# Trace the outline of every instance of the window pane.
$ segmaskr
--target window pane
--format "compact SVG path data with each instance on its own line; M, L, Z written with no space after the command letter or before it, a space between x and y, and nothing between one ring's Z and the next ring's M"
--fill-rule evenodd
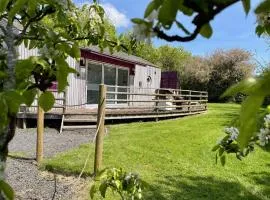
M88 71L87 76L88 84L101 84L102 82L102 65L98 64L89 63L88 67Z
M127 86L128 84L128 70L120 69L119 67L118 72L118 86Z
M87 104L98 104L99 92L98 90L87 90Z
M111 67L104 65L104 84L109 85L115 85L116 83L116 68Z

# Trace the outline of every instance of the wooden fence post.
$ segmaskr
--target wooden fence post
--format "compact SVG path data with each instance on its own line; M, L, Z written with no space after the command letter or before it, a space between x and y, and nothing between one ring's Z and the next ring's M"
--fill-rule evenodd
M99 96L98 113L97 126L98 130L96 138L95 153L94 170L94 174L97 174L101 168L102 164L103 145L103 142L105 130L105 118L106 100L106 86L103 84L102 83L99 87Z
M38 109L37 124L37 133L36 150L36 160L38 164L43 160L43 145L44 129L44 110L39 106L38 105Z

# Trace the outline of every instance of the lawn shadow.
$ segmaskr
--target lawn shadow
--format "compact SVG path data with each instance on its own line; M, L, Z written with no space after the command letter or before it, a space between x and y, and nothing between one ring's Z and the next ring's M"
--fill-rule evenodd
M247 177L248 177L254 180L255 184L259 186L263 187L262 193L265 195L267 195L268 199L270 199L270 185L269 187L270 179L270 172L262 171L264 172L257 173L253 172L248 174ZM266 165L270 167L270 164L266 164Z
M250 191L237 182L231 182L224 180L217 179L213 177L193 176L182 176L166 176L164 180L155 182L157 183L150 185L145 189L149 191L145 195L145 199L158 200L163 200L167 199L174 200L180 200L184 199L189 200L195 199L206 200L256 200L261 200L261 197L251 193Z

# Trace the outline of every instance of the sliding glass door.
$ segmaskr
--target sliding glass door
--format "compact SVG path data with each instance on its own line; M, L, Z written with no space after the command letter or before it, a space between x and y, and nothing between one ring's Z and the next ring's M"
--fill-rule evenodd
M87 104L98 104L99 90L99 85L103 83L110 86L115 86L113 87L108 87L108 91L117 92L122 92L126 93L127 91L129 71L128 68L126 68L115 66L104 64L99 64L90 62L88 63L87 76ZM109 99L127 99L127 95L125 94L108 94L107 97ZM107 102L108 104L123 103L127 103L125 102L114 102L110 101L112 102Z
M99 91L99 84L103 83L102 82L102 65L100 64L89 63L88 65L87 80L87 104L96 104L98 103Z

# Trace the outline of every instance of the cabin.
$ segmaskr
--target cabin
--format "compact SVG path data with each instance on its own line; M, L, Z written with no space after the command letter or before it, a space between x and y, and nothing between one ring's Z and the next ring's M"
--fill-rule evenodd
M95 124L97 119L97 110L100 91L98 87L102 84L106 85L107 90L106 95L106 120L146 119L154 119L183 116L205 112L207 108L206 102L208 97L207 92L202 91L180 90L178 83L175 82L175 73L166 72L162 74L161 69L155 65L139 57L120 52L116 52L112 54L106 49L101 52L98 47L93 46L88 48L81 48L81 57L79 62L70 57L67 60L68 64L78 72L78 74L70 74L68 78L69 85L63 93L57 93L57 82L49 89L54 93L56 101L52 110L45 114L45 119L57 119L61 120L61 125L60 132L64 129L78 128L78 126L72 126L77 123L81 124L80 128L89 128L94 126L89 124ZM39 106L36 99L32 106L28 107L22 105L17 117L21 121L20 126L25 127L27 119L36 119L37 107ZM20 59L38 55L38 49L33 49L29 50L22 44L18 49ZM171 88L164 88L164 86L169 87Z

